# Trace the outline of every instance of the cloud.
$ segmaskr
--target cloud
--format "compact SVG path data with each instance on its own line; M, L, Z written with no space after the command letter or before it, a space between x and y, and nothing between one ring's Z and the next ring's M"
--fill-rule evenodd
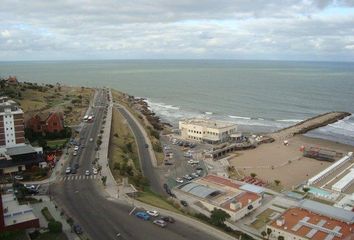
M321 60L345 59L353 61L354 12L349 10L354 6L354 1L346 0L333 1L329 0L286 0L282 1L274 0L265 1L261 0L181 0L177 1L163 0L143 0L127 1L107 0L103 1L93 0L63 1L59 0L45 1L24 1L0 0L0 60L7 59L13 60L32 59L133 58L235 58L304 59L308 60L313 58ZM335 13L323 14L335 8Z

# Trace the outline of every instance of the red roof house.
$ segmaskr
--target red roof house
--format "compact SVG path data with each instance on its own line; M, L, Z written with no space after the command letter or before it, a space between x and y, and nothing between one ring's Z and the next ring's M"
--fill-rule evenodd
M31 117L26 123L26 127L32 129L34 132L39 133L55 133L64 130L64 119L62 113L54 112L50 113L43 113L37 114Z

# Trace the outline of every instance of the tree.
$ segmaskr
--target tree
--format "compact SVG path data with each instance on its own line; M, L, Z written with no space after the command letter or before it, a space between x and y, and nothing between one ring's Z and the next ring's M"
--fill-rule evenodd
M262 231L261 234L263 237L264 239L266 237L267 233L264 231Z
M62 223L58 221L50 221L48 224L48 228L50 232L54 233L58 233L62 232Z
M278 240L285 240L284 236L278 236Z
M214 208L211 212L210 220L213 225L218 226L224 225L225 220L229 219L230 217L230 215L226 212L220 209Z
M258 175L256 173L252 173L249 175L253 178L254 178Z
M268 240L272 232L272 229L268 228L267 227L267 231L266 231L268 236Z
M302 189L305 193L309 192L310 188L308 187L303 187L303 189Z
M102 180L103 185L106 186L107 176L102 176L101 180Z
M277 185L275 186L279 186L281 181L279 180L274 180L274 183Z

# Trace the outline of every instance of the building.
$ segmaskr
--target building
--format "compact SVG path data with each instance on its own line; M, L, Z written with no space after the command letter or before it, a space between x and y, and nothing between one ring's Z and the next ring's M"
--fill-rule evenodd
M6 194L2 196L0 192L0 232L6 231L21 230L29 229L34 228L38 228L40 227L39 223L39 219L35 216L31 207L27 205L19 205L14 194Z
M24 127L23 112L15 101L10 100L6 97L0 97L0 147L12 147L21 144L25 144Z
M346 175L333 185L332 186L332 190L338 191L339 192L343 192L347 190L354 182L354 168L351 168L349 172Z
M28 119L26 122L26 128L29 128L33 130L33 132L38 133L46 134L47 133L56 133L60 132L65 129L64 128L64 119L62 113L52 112L50 113L44 113L36 114Z
M236 124L227 122L208 120L206 119L191 119L187 120L179 121L179 129L181 133L181 137L187 140L194 140L207 143L214 144L221 143L229 140L232 134L236 133L237 128Z
M10 76L6 79L5 80L8 85L18 85L19 83L16 76Z
M208 175L208 176L186 183L176 189L177 194L179 198L191 203L201 209L206 209L210 212L215 208L221 209L228 213L232 221L237 221L253 211L261 205L262 195L257 193L241 189L242 185L236 184L232 180L214 175Z
M278 218L267 225L267 229L271 229L270 239L274 240L283 239L306 240L310 239L317 240L350 240L354 239L354 212L353 212L308 200L303 200L299 207L291 208L286 211Z

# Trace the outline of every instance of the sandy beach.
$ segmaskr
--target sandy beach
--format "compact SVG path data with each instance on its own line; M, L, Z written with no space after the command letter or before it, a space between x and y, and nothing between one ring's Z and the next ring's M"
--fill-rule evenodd
M240 155L230 158L230 165L234 166L241 174L248 175L251 173L256 173L258 178L270 182L277 180L281 180L281 185L288 189L301 183L332 164L331 162L319 161L314 159L303 157L299 147L308 145L312 146L316 146L333 150L346 154L349 151L354 151L354 146L347 145L326 140L307 137L300 134L289 139L289 145L285 146L282 141L276 141L272 143L262 144L255 149L238 152Z

